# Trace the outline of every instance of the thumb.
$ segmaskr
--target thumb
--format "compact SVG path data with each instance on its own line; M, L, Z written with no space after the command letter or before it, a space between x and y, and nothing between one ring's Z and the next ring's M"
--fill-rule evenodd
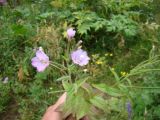
M64 94L63 92L63 94L58 100L56 103L56 105L57 107L61 105L66 101L67 93L66 91Z

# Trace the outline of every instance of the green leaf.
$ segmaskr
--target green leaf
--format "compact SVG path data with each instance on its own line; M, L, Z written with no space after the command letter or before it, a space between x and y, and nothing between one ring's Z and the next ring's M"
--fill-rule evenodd
M108 86L105 84L95 84L92 86L103 92L111 96L116 96L114 97L122 96L122 95L118 89Z
M23 66L23 70L24 74L28 76L29 74L27 67L27 65L25 63Z
M87 30L88 32L91 28L93 24L89 22L85 23L83 23L83 24L78 26L78 32L83 35L83 34L87 34Z
M43 72L38 72L35 77L35 78L39 80L43 80L47 79L47 72L45 71Z
M154 108L154 114L160 118L160 105L159 105L155 107Z
M65 113L64 112L64 117L65 117L72 113L74 117L75 115L78 120L85 116L90 110L90 103L85 99L84 95L80 92L79 92L76 94L75 94L71 92L70 91L67 95L67 99L63 108L63 110Z
M96 96L91 99L90 100L91 103L96 107L105 111L106 111L108 106L107 101L103 99L103 98L99 96Z
M43 13L38 16L38 19L47 19L47 18L52 16L54 13L55 12L45 12L47 13Z
M76 116L78 120L85 116L89 111L90 110L90 106L88 102L82 97L84 96L78 96L76 97L76 101L75 112L77 109L77 115Z
M66 92L67 91L68 92L69 90L70 92L72 88L71 84L70 84L66 81L62 81L62 84Z
M120 112L125 110L126 109L125 106L126 103L125 102L123 99L120 99L113 97L110 99L108 99L108 105L110 106L107 106L111 109L109 110Z
M21 25L14 24L13 26L12 24L12 29L15 35L25 35L27 32L27 28L25 26Z
M112 72L114 76L116 81L119 83L120 82L120 78L116 72L110 68L109 68L111 72Z
M82 86L89 78L90 77L85 77L87 78L84 78L80 80L76 81L76 84L78 88Z
M59 78L55 81L66 81L70 79L70 76L63 76Z
M138 30L138 28L137 23L128 17L124 15L113 15L111 19L107 21L107 23L106 27L108 32L112 32L111 31L119 33L123 33L127 36L135 36L137 34Z

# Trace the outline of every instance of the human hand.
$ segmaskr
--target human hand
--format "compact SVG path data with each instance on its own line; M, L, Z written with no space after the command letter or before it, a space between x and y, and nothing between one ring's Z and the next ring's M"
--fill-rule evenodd
M58 100L55 104L49 107L46 111L46 112L43 117L42 120L62 120L62 113L60 111L56 111L56 110L59 106L63 105L66 100L67 93L65 92ZM90 119L86 116L81 119L82 120L88 120ZM71 118L69 117L65 120L73 120L71 116Z
M61 112L55 110L64 103L66 99L67 93L65 92L58 100L55 104L49 107L46 111L46 112L43 117L42 120L62 120L62 116Z

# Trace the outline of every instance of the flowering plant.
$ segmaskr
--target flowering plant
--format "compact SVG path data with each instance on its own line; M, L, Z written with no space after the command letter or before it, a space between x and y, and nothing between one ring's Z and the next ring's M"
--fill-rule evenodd
M36 68L37 72L44 72L49 66L53 66L55 68L59 70L63 73L62 77L58 78L57 81L62 81L63 86L65 90L67 93L67 99L66 103L63 107L64 114L64 118L65 118L70 115L71 115L77 119L80 119L88 114L90 108L90 104L84 96L85 95L84 93L85 91L81 88L84 87L85 89L86 82L90 77L90 76L86 71L89 64L90 57L88 55L86 51L81 48L81 45L82 41L80 41L76 44L74 44L74 42L73 38L75 35L76 31L71 28L67 30L67 35L68 43L66 48L66 52L64 58L64 60L65 64L61 64L53 61L50 61L49 58L42 48L43 47L39 47L35 54L37 55L31 59L31 63L34 68ZM71 110L69 107L71 106L67 106L71 103L75 105L74 106ZM82 103L81 104L77 104L78 101L76 100L83 100L81 101ZM81 106L81 109L78 111L75 110ZM87 105L87 109L85 105L85 103Z
M81 45L82 41L80 40L76 45L73 38L74 38L76 31L71 28L67 30L67 39L68 45L67 43L63 61L65 64L58 63L54 61L50 61L48 56L47 55L41 47L36 51L36 55L32 58L31 63L33 67L37 69L38 72L43 72L50 66L52 66L62 72L62 76L61 77L57 79L57 81L61 81L65 91L67 92L67 99L63 107L62 108L63 114L63 118L65 118L70 115L74 118L78 120L86 116L90 119L95 118L99 113L98 111L95 115L95 109L99 109L104 111L109 110L106 108L107 104L103 98L104 96L99 95L104 92L113 98L107 101L113 101L117 102L119 99L116 97L124 96L123 92L118 89L109 86L105 84L93 84L89 81L94 78L93 77L89 70L90 68L89 61L91 60L86 51L81 48L82 47ZM98 103L100 103L103 102L104 106L98 105ZM111 109L120 111L119 110L118 108ZM116 74L113 70L111 71L115 74Z
M75 35L76 31L72 29L67 29L68 38L66 48L63 58L62 63L58 63L54 61L50 61L47 55L41 47L36 51L36 55L32 58L31 63L33 67L37 69L38 72L44 72L50 65L57 69L62 73L61 77L56 80L62 83L63 87L67 94L67 99L64 105L59 108L63 113L63 118L66 118L71 115L74 119L79 120L86 116L90 119L98 119L106 117L104 113L108 113L112 111L120 112L122 111L126 111L125 115L129 114L128 115L129 120L132 118L132 99L131 101L129 90L133 87L130 78L130 76L136 75L144 71L146 66L149 62L145 62L132 69L129 73L121 72L121 77L116 73L115 69L109 67L110 70L114 76L115 80L111 86L110 84L91 82L94 77L91 70L90 70L92 66L89 63L91 59L86 51L81 48L82 41L79 41L76 45L73 39ZM100 62L94 62L98 65L103 65L103 67L108 67ZM96 55L92 55L93 59L93 62L98 59ZM150 62L156 62L157 59L153 58ZM108 57L108 53L104 55ZM110 53L110 57L114 56ZM120 107L120 105L124 105Z

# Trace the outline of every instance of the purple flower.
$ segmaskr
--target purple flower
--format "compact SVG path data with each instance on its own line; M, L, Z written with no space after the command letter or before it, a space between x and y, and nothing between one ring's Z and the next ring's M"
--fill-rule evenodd
M90 59L87 54L87 52L81 49L79 49L77 50L72 52L71 54L71 58L74 64L77 64L81 66L87 65Z
M131 104L132 103L128 102L127 101L126 106L128 114L128 120L131 120L132 113L132 109Z
M73 38L74 37L76 32L73 28L69 28L67 31L67 35L69 39Z
M36 56L32 58L31 63L32 61L32 66L36 68L38 72L43 72L49 65L49 57L43 52L42 48L38 48L40 49L36 51Z
M5 5L7 1L5 0L0 0L0 4L4 5L4 3Z

